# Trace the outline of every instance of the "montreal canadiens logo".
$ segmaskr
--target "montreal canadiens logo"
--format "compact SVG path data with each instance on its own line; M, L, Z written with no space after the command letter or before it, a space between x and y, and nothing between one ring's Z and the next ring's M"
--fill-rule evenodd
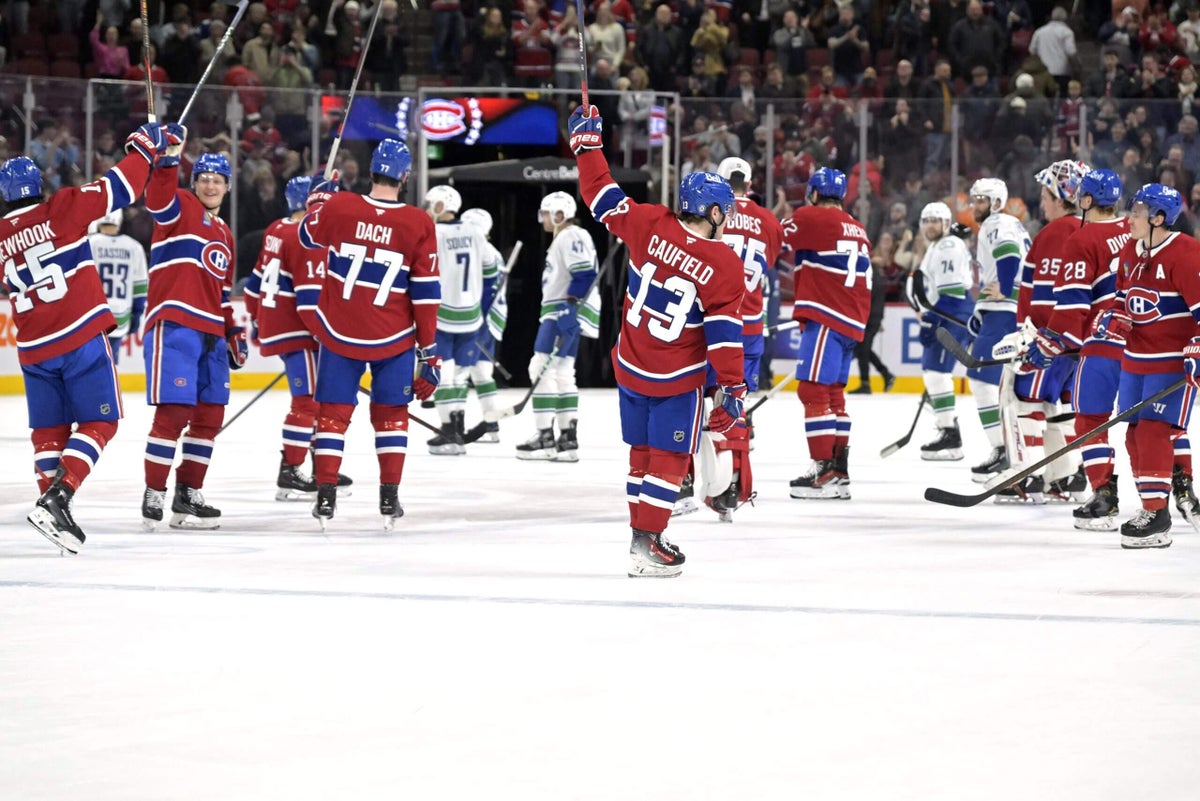
M1162 316L1158 306L1160 295L1155 291L1136 287L1129 290L1126 296L1126 308L1133 322L1139 324L1144 324L1152 322L1158 319Z
M423 103L421 113L421 126L427 138L436 141L447 140L461 135L469 129L466 123L466 110L456 102L440 98L431 98Z
M205 270L218 279L223 281L227 275L232 259L228 247L222 242L208 242L204 247L201 253L201 262Z

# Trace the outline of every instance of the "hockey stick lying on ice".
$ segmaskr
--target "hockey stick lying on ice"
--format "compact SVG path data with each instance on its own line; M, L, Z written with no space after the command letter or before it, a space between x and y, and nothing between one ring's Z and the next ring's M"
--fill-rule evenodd
M911 439L914 433L921 415L929 398L928 393L924 392L921 397L917 412L908 431L902 438L880 450L880 454L881 458L886 458L904 447Z
M964 508L971 507L1032 475L1072 450L1092 440L1117 424L1126 420L1148 406L1179 390L1187 383L1185 378L1178 381L1116 415L1109 420L1076 438L1070 443L1020 471L1005 478L984 492L973 495L963 495L931 487L926 489L924 496L928 501Z
M272 380L235 414L230 418L218 429L218 435L227 428L239 417L245 412L264 395L276 384L285 377L286 371L279 374Z
M441 429L433 425L410 412L408 416L410 420L427 429L437 434L441 434ZM362 394L369 396L371 394L369 389L360 385L357 390Z

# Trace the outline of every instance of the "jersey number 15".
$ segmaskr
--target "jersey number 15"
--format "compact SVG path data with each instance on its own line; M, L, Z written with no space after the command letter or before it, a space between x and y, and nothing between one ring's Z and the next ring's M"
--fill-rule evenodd
M15 311L22 314L33 309L34 302L29 293L34 293L40 302L51 303L62 299L67 293L67 280L61 266L56 263L43 263L40 259L54 251L53 242L43 242L26 249L22 255L26 266L22 269L17 269L13 260L7 262L5 270L5 280L13 289L12 297Z

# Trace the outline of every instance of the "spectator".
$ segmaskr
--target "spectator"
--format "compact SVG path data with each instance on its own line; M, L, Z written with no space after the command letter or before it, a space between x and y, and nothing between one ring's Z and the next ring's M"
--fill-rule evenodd
M364 32L359 14L360 6L357 0L346 0L345 4L340 4L340 0L335 0L331 10L331 19L334 30L333 41L333 61L337 89L349 90L361 55Z
M954 26L966 17L966 4L961 0L946 0L946 2L930 3L931 17L930 21L933 47L945 54L950 50L950 37Z
M1084 87L1084 95L1090 98L1109 97L1118 99L1131 96L1135 90L1127 69L1120 61L1120 48L1115 46L1106 46L1102 52L1102 69L1089 75Z
M1156 6L1151 10L1139 32L1139 41L1143 54L1153 53L1163 57L1164 61L1169 60L1172 55L1181 51L1176 28L1171 22L1166 10L1160 6Z
M897 246L898 251L907 238L911 242L911 233L919 224L920 213L926 205L934 200L934 194L924 187L924 183L920 172L915 170L904 175L903 186L897 197L905 203L909 211L908 224L910 232L909 236L902 236Z
M1200 137L1197 132L1200 127L1195 116L1188 114L1181 117L1176 132L1164 139L1164 146L1168 148L1177 146L1182 148L1181 164L1194 174L1200 174Z
M618 112L622 125L622 150L647 149L648 123L655 100L654 92L650 90L648 73L642 67L634 67L628 75L630 84L628 91L623 92L619 99Z
M1128 129L1123 119L1117 119L1109 126L1108 137L1097 142L1091 153L1094 164L1098 167L1113 169L1118 169L1126 151L1131 144L1127 137Z
M430 7L433 12L434 31L432 53L432 64L434 71L441 75L452 74L460 74L462 59L461 51L465 38L465 20L459 0L432 0Z
M1082 98L1082 88L1080 82L1076 80L1069 80L1066 95L1058 101L1058 105L1056 121L1056 152L1066 157L1073 158L1077 155L1081 141L1081 121L1080 117L1084 102Z
M710 7L701 14L700 23L690 40L695 55L704 57L704 72L712 81L714 92L711 96L721 96L724 92L727 70L725 62L726 47L729 42L729 30L718 21L716 11Z
M1137 145L1139 152L1139 166L1144 175L1152 176L1156 170L1161 159L1161 152L1159 148L1159 141L1153 129L1146 127L1139 130L1137 134Z
M244 65L258 75L265 83L279 62L274 26L268 21L264 21L259 25L257 36L246 43L242 49L242 61Z
M315 30L316 18L309 14L307 23L300 18L300 13L308 8L304 3L298 7L297 13L290 30L290 37L288 42L296 52L298 63L306 68L315 76L321 65L320 51L312 38L317 35Z
M911 101L916 101L920 94L918 83L914 78L914 64L906 59L897 62L895 74L889 82L884 95L889 99L892 107L888 113L894 113L895 101L900 98L910 100L910 114L917 120L920 116L919 109L914 108Z
M903 176L922 169L922 138L924 134L922 123L913 115L910 106L910 101L904 98L900 98L895 101L894 112L886 123L880 137L882 151L884 155L889 174L893 176Z
M521 77L530 85L537 85L550 79L551 73L549 65L551 55L552 37L548 14L541 0L523 0L522 13L514 15L511 35L513 43L518 72L523 59L528 59L538 64L547 64L544 74L540 68L526 73Z
M1177 108L1171 108L1169 104L1162 102L1175 96L1175 89L1161 69L1159 57L1154 53L1148 51L1143 54L1141 61L1141 69L1134 78L1134 91L1130 97L1146 101L1147 123L1162 131L1173 127L1177 124L1179 112Z
M753 70L745 65L736 69L737 82L730 87L726 93L726 97L738 99L745 107L756 110L757 92Z
M897 61L908 61L910 65L919 67L920 74L926 74L928 67L928 53L933 50L930 7L925 0L903 0L898 5L893 21L893 32L892 45L894 57Z
M1126 191L1127 195L1132 191L1136 191L1135 187L1140 187L1149 181L1150 175L1141 165L1140 151L1138 147L1130 145L1122 152L1121 160L1116 170L1124 187L1131 187Z
M245 186L240 197L239 214L240 230L244 232L262 231L274 221L287 215L287 205L279 195L276 178L270 166L253 165L249 162L242 165L243 174L249 175L249 180L244 181Z
M192 24L189 16L186 12L176 16L171 31L164 39L159 56L159 60L172 82L186 84L194 83L199 75L200 48L197 40L193 37Z
M281 91L271 92L271 100L279 127L286 135L288 146L294 149L302 149L308 140L308 126L307 122L308 98L305 90L314 83L311 71L301 64L296 49L289 43L280 48L280 63L271 73L265 84Z
M120 32L116 26L105 27L103 41L101 41L101 27L103 19L103 13L97 10L95 25L89 35L95 65L100 78L121 79L130 66L129 51L120 44Z
M1034 177L1038 170L1042 165L1038 163L1038 152L1031 137L1024 134L1020 134L1009 140L1012 144L1001 158L996 168L996 176L1006 183L1010 198L1020 198L1028 209L1040 202L1040 194L1041 188Z
M42 173L43 183L53 191L61 187L72 172L79 172L80 154L79 145L67 128L63 127L54 119L46 119L38 122L36 135L28 145L28 154Z
M242 136L241 146L244 152L258 152L274 171L281 165L282 151L286 149L282 133L275 125L276 114L270 105L263 107L260 113L248 115L246 119L247 126Z
M935 64L933 75L922 88L923 125L925 132L925 172L933 172L949 165L949 147L951 128L951 112L954 93L951 83L951 65L945 58L939 58ZM973 4L978 0L970 0Z
M1116 21L1106 21L1097 32L1096 42L1116 51L1120 64L1131 65L1139 63L1142 52L1140 41L1140 28L1141 22L1138 10L1131 6L1127 6L1120 13Z
M975 65L987 66L990 74L998 74L1008 44L1001 29L992 18L984 15L981 0L968 0L965 18L958 21L950 31L948 54L953 58L957 74L967 76Z
M1164 169L1168 168L1174 171L1174 183L1170 184L1182 192L1186 192L1195 182L1195 172L1187 168L1184 163L1184 147L1179 144L1166 146L1166 155L1159 164L1158 169L1160 176ZM1158 183L1166 183L1160 179Z
M637 39L637 53L641 63L645 68L651 87L657 91L670 92L675 91L675 77L683 52L683 44L682 35L678 27L671 23L672 12L669 4L661 3L655 9L653 22L640 30Z
M789 8L782 16L782 27L774 32L771 39L771 45L775 52L776 58L775 63L779 64L785 76L795 79L807 73L807 50L816 46L816 40L809 26L810 19L808 16L800 17L795 10Z
M398 92L400 88L400 77L408 72L406 49L410 39L403 33L399 17L399 7L396 0L380 0L383 4L379 11L380 16L368 51L366 67L370 72L374 84L383 92Z
M995 82L991 80L986 67L979 65L972 68L971 81L964 93L960 104L961 114L961 140L963 144L965 165L969 171L973 171L984 164L994 163L990 141L993 122L999 106L1000 96Z
M1064 97L1067 93L1067 83L1070 79L1074 60L1077 52L1074 32L1066 23L1068 14L1065 8L1057 5L1051 13L1051 20L1034 31L1030 44L1029 53L1039 58L1058 85L1058 94Z
M1185 4L1186 18L1177 27L1178 43L1184 55L1192 62L1200 61L1200 3L1195 0L1188 0Z
M147 113L147 100L144 85L146 74L144 62L134 62L124 75L125 80L139 84L137 88L130 89L126 95L128 110L133 116L141 116ZM154 44L150 44L148 50L148 60L150 67L150 75L151 83L155 85L155 96L157 101L159 94L159 86L169 83L171 79L166 70L157 64L157 50Z
M101 28L115 27L119 30L125 20L126 15L132 6L131 0L100 0L97 5L97 13L101 16Z
M760 0L756 1L742 3L742 10L738 24L738 30L743 36L743 42L758 51L761 56L771 44L772 32L783 26L783 17L790 6L787 0Z
M685 176L692 172L698 171L705 172L716 172L717 165L710 156L710 146L706 143L701 142L696 145L688 159L683 162L680 169L681 175Z
M472 30L473 53L472 76L474 81L486 86L508 86L511 80L512 48L510 34L504 22L503 14L498 7L492 6L487 8L478 24Z
M96 136L92 162L92 175L102 175L124 156L123 148L116 142L112 129L102 129ZM6 154L2 157L8 159Z
M600 58L606 58L613 71L619 73L626 49L627 35L624 26L614 18L611 3L605 0L597 8L594 22L586 27L586 34L590 60L594 61Z
M616 92L615 72L611 63L606 58L600 57L591 62L592 71L589 82L592 104L596 106L602 119L613 121L614 124L606 124L602 130L603 149L611 153L615 140L616 121L620 119L619 113L618 94L604 94L604 92Z
M777 63L773 63L767 68L766 79L763 84L756 92L756 96L766 102L774 103L777 116L783 116L798 114L800 108L794 98L806 95L805 87L798 85L792 77L785 74L781 66ZM807 78L800 79L806 84Z
M838 85L848 88L858 83L864 64L870 57L870 49L865 30L856 19L852 0L838 0L838 21L829 31L828 45L832 64Z
M705 57L698 52L692 59L692 70L683 81L679 91L684 97L698 101L703 101L718 94L715 80L708 72ZM692 103L693 108L698 107L697 103Z
M201 40L209 38L211 34L211 28L214 23L220 23L222 32L227 29L229 20L228 13L229 6L219 0L217 0L209 5L209 12L207 17L201 21L198 27L198 36Z
M1198 86L1195 68L1189 64L1180 71L1176 89L1179 101L1179 111L1181 116L1194 115Z
M556 53L554 72L554 84L557 89L577 90L581 83L580 79L579 52L578 48L579 30L574 4L568 4L562 17L554 27L551 33L551 42Z
M743 150L741 157L753 166L755 175L765 176L767 169L767 154L769 130L763 124L754 128L751 141Z
M239 100L243 106L244 111L247 115L259 112L265 99L262 80L257 74L247 68L242 64L240 56L236 54L228 59L228 68L222 81L225 86L236 87Z
M213 61L216 49L226 31L226 23L220 20L212 20L209 25L207 37L201 38L198 45L199 49L198 56L200 63L207 64ZM223 78L228 65L228 59L236 54L232 40L226 40L221 51L221 57L217 59L209 79L214 82L220 82Z

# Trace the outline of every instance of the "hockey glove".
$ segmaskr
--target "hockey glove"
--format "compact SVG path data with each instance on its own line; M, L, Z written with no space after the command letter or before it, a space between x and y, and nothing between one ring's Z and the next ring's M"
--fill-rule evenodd
M153 165L157 156L164 151L167 145L167 140L163 125L156 123L145 123L129 135L125 142L125 153L135 151L144 157L149 163Z
M1188 343L1183 350L1184 362L1184 369L1188 383L1194 388L1200 388L1200 336L1195 336Z
M413 383L413 393L421 401L427 400L432 397L440 382L440 374L441 360L437 353L437 348L434 344L424 348L418 347L416 353L418 364L417 376Z
M571 115L568 122L569 142L570 148L574 154L578 155L587 150L598 149L602 147L602 128L603 122L596 107L594 105L587 107L579 106Z
M1123 309L1111 308L1101 313L1094 322L1094 332L1097 337L1118 343L1124 343L1132 329L1132 319Z
M972 337L977 337L982 331L984 310L977 309L973 311L972 315L967 322L967 327L968 331Z
M228 362L231 370L239 370L244 366L248 358L249 350L245 329L240 326L235 326L226 332Z
M321 180L315 183L311 188L306 201L306 208L310 209L315 205L321 204L329 200L334 193L338 192L340 188L338 172L335 170L332 175L328 180Z
M166 147L158 157L155 166L167 168L178 166L180 162L180 157L187 134L187 128L177 123L169 123L165 126L166 140Z
M1059 335L1047 328L1039 329L1023 357L1025 362L1037 369L1047 369L1055 358L1062 355L1066 349L1065 345Z
M578 319L576 303L564 302L559 304L557 312L557 327L560 335L566 338L578 335L580 330L580 324Z
M938 344L936 334L937 326L930 320L925 317L922 317L918 336L919 342L923 347L927 348L932 347Z
M733 386L720 386L714 398L714 407L710 413L708 420L708 427L711 434L725 434L734 428L744 412L744 399L747 392L747 386L744 382Z
M955 221L951 223L950 232L953 236L963 240L969 240L974 232L970 227L959 222Z

